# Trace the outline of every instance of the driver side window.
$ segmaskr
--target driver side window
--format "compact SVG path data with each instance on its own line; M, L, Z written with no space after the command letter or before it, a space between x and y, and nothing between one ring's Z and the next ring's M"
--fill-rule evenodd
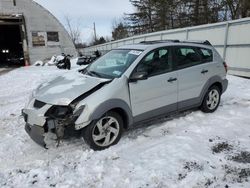
M142 61L138 64L136 68L136 72L147 72L148 76L152 76L157 75L168 72L172 70L172 62L170 52L171 51L167 48L160 48L162 49L157 49L152 51L142 59Z

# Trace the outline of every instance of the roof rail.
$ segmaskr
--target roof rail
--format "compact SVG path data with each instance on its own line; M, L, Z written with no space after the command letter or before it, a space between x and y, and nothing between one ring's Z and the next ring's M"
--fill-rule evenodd
M177 43L189 43L200 44L207 45L211 46L211 43L207 40L201 41L203 40L186 40L182 41L178 40L157 40L153 41L141 41L140 44L151 44L164 43L168 42Z
M141 41L140 44L155 44L160 43L173 42L181 42L178 40L156 40L152 41Z
M184 41L179 41L185 43L189 43L200 44L207 45L211 46L212 44L207 40L202 41L204 40L186 40Z

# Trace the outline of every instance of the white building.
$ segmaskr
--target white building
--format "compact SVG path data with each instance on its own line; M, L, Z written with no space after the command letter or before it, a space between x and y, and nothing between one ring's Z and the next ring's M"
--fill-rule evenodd
M76 50L71 39L69 35L65 29L59 21L47 10L35 2L31 0L0 0L0 63L5 61L9 57L18 57L23 56L27 62L31 64L38 60L44 60L49 58L53 55L63 53L74 55L76 55Z

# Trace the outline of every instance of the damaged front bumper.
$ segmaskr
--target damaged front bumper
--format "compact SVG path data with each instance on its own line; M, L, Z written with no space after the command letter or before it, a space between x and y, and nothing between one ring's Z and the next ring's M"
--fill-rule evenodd
M28 134L32 140L41 146L45 148L46 148L46 144L44 140L45 137L44 136L45 132L43 127L38 126L34 125L29 125L31 124L26 123L25 128L25 130Z
M70 122L66 120L60 120L45 118L45 123L41 126L35 124L31 124L29 121L29 114L26 114L23 110L22 112L22 116L23 116L26 123L25 126L25 130L28 134L32 140L41 146L47 149L48 149L48 145L50 145L52 139L57 142L57 146L58 146L60 141L64 136L64 132L66 127L70 126L74 126L73 122ZM50 138L48 138L51 132L54 136Z
M25 128L26 132L28 133L32 140L43 147L47 148L49 146L57 142L57 147L59 144L61 139L65 138L64 135L65 134L72 132L73 128L76 131L81 129L78 124L76 126L75 122L81 114L84 109L84 106L79 107L77 110L73 111L71 107L67 106L60 106L52 105L41 102L38 103L41 105L34 105L36 104L35 100L30 102L28 107L22 110L22 115L26 123Z
M65 128L63 125L59 124L58 124L56 120L49 120L44 127L43 125L43 127L35 125L31 125L28 123L26 123L25 127L25 131L27 132L31 139L39 145L47 149L48 149L49 146L54 145L59 146L60 141L64 136L64 132Z

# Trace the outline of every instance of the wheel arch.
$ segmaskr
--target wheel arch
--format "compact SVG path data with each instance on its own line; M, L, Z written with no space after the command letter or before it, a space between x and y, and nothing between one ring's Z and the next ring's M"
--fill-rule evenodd
M223 87L221 82L216 82L212 84L209 88L214 87L212 86L217 86L220 90L220 92L222 95Z
M124 101L120 99L113 99L106 101L98 106L91 115L90 118L92 121L100 118L106 113L110 111L113 111L119 114L122 118L124 122L124 128L126 129L131 125L133 124L133 119L131 110L128 104Z
M214 76L212 77L208 80L204 86L200 95L200 105L201 105L204 98L206 94L209 89L210 88L215 85L218 86L221 92L221 95L224 89L223 88L223 81L221 77L219 76Z
M127 114L124 109L123 109L119 107L111 109L108 111L112 111L118 113L122 118L124 123L123 127L124 129L128 129L129 127L129 118Z

